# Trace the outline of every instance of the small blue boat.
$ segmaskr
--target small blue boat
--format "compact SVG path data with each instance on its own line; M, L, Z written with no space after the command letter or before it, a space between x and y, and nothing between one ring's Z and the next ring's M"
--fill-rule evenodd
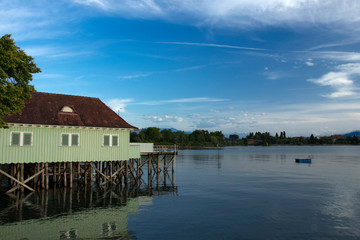
M295 161L297 163L311 163L312 161L312 159L310 158L296 158Z

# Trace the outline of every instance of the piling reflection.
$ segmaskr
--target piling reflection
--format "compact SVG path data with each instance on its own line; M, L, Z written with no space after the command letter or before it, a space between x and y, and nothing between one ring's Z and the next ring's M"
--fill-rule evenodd
M169 175L166 171L162 174L157 174L147 182L143 180L132 182L127 186L119 185L104 187L99 186L87 187L76 186L73 188L56 188L34 192L24 192L18 191L14 194L10 194L0 193L0 233L8 239L103 239L107 238L116 239L134 239L135 235L127 230L127 219L130 214L136 214L142 205L151 205L153 196L169 195L170 194L177 195L178 190L175 184L174 174Z

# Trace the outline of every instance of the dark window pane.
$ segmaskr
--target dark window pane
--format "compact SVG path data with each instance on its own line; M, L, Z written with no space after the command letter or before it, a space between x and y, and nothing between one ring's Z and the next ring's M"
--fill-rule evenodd
M69 146L69 134L62 134L62 146Z
M103 142L104 146L110 146L110 136L108 135L104 135L104 144Z
M24 133L23 136L23 146L31 146L32 138L32 133Z
M112 146L118 146L118 136L112 136Z
M21 133L13 132L11 136L11 145L14 146L20 146L20 134Z
M71 146L78 146L79 144L79 135L77 134L72 134L71 139L72 139Z

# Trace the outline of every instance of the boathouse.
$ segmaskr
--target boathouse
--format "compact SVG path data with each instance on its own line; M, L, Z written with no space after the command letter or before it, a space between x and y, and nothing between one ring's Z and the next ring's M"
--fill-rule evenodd
M0 170L0 174L5 175L11 179L12 183L33 190L25 184L24 172L33 178L42 176L42 186L50 174L55 181L62 181L66 186L66 181L69 177L71 187L73 177L77 174L78 178L85 178L88 174L92 178L94 172L99 172L107 181L111 181L112 177L119 173L116 169L121 169L124 161L140 158L140 146L130 145L130 130L138 129L128 123L97 98L68 95L34 92L31 99L25 101L25 106L21 112L4 118L9 125L9 129L0 129L0 164L8 166L8 171ZM104 174L107 166L111 166L110 174ZM101 165L96 165L110 162L115 164Z

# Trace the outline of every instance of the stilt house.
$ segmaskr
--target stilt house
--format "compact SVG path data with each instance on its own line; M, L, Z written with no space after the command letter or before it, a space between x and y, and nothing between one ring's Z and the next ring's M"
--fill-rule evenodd
M125 121L101 101L97 98L34 92L31 99L25 101L25 107L20 113L9 116L4 119L9 125L9 129L0 129L0 164L28 163L75 162L122 161L124 161L134 158L140 158L140 146L130 146L130 130L137 129Z

